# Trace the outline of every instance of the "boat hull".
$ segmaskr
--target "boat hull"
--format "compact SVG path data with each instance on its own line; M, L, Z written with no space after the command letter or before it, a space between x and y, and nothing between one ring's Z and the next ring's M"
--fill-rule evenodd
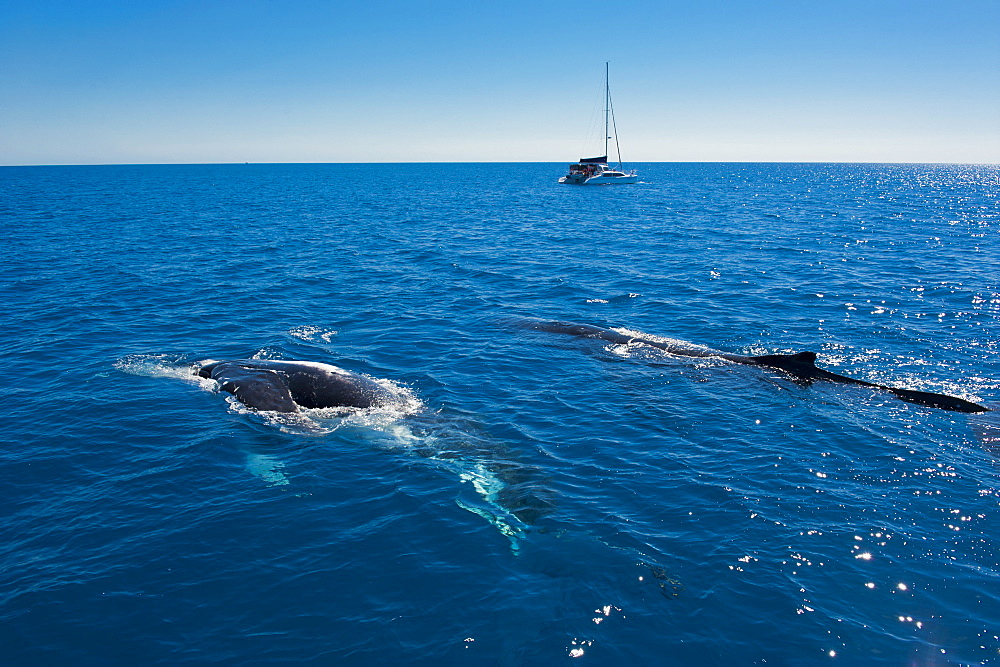
M587 185L633 184L638 182L638 175L612 176L596 175L591 177L565 176L560 178L558 182L566 184Z
M638 177L634 175L614 176L598 175L590 178L586 180L585 185L619 184L632 184L637 183Z

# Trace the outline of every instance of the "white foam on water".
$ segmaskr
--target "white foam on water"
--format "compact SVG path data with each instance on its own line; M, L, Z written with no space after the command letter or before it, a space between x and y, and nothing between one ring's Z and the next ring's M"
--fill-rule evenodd
M611 330L626 336L649 340L668 345L678 351L666 350L651 346L639 340L635 340L624 343L610 343L603 348L609 353L624 359L655 360L683 358L684 363L692 365L699 368L716 366L721 363L726 363L722 357L714 356L721 353L709 347L695 344L683 340L650 334L625 328L615 328ZM695 355L687 354L681 351L692 351Z
M330 433L345 427L361 427L379 430L392 430L398 425L399 421L405 417L419 413L425 406L409 387L390 380L364 376L376 383L388 393L390 399L382 404L366 408L344 407L320 408L301 408L298 415L310 421L312 425L310 432L316 434Z
M611 330L626 336L654 341L681 350L688 350L695 352L711 355L720 353L718 351L706 346L692 343L684 340L632 330L624 327L618 327ZM643 346L648 348L648 345L644 346L641 341L635 341L623 346L630 348ZM666 353L670 350L662 350Z
M340 333L336 330L313 325L301 325L288 330L288 334L293 337L308 342L313 342L318 339L324 342L329 343L332 337Z
M185 357L168 354L135 354L126 356L114 362L114 367L118 370L128 374L146 377L178 379L198 386L203 389L214 392L218 384L213 380L200 377L197 373L197 365L182 361ZM210 359L204 363L211 363Z

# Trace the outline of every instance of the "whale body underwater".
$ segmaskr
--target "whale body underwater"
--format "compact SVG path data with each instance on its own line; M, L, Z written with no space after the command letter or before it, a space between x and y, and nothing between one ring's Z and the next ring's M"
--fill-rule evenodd
M240 359L227 361L205 360L198 364L197 375L217 381L220 390L230 393L244 406L261 411L296 413L302 408L376 408L389 406L398 399L391 391L369 377L329 364L309 361ZM437 462L444 468L454 471L465 481L471 481L479 500L468 498L457 501L460 506L485 518L515 543L524 529L552 511L551 493L538 485L534 467L520 462L502 447L487 443L479 445L477 439L460 433L450 435L446 424L432 424L436 439L452 444L442 450L428 444L419 448L420 455Z
M205 361L200 364L197 375L217 381L220 389L235 396L244 406L258 410L291 413L297 412L302 408L324 408L343 407L366 408L383 406L391 400L390 392L372 379L330 364L307 361L255 360L244 359L224 361Z
M775 354L755 356L738 355L715 350L685 347L646 336L625 334L614 330L592 325L558 321L525 323L526 327L546 332L564 334L585 338L597 339L617 344L642 344L676 355L694 357L714 357L741 364L778 369L788 374L797 382L810 383L817 380L870 387L891 393L901 400L912 403L961 413L979 413L990 412L990 408L956 397L934 393L887 386L841 375L823 369L815 365L817 356L815 352L802 352L794 354Z

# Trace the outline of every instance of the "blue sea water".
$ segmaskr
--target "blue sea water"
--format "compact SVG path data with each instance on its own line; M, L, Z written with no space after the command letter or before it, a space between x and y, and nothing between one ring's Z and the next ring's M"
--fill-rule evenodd
M744 355L815 350L826 369L877 383L943 393L1000 408L1000 167L971 165L637 164L643 182L630 187L558 186L563 164L498 164L97 166L0 168L1 418L0 663L13 665L227 663L593 665L981 664L1000 661L1000 414L967 415L901 402L886 392L833 383L796 384L777 371L532 330L525 322L558 319L632 330ZM254 358L318 360L377 378L402 398L389 409L255 413L192 372L199 359Z

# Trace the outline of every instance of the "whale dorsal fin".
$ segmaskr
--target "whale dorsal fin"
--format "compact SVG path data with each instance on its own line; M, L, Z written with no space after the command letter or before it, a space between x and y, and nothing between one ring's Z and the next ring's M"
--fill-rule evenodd
M786 355L793 361L797 363L802 363L806 365L815 367L815 363L817 358L817 353L810 351L805 351L792 355Z
M817 357L816 352L806 351L793 354L776 354L756 356L747 358L753 363L760 365L770 366L783 369L799 368L804 367L811 369L816 368L815 364Z

